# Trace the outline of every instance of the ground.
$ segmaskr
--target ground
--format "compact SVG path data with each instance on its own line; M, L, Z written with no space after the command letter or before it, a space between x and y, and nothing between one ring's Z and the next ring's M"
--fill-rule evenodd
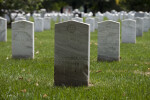
M0 100L6 99L7 100L35 100L48 99L53 100L51 99L60 100L101 100L121 100L119 99L127 100L125 99L134 100L150 100L150 31L143 34L143 37L137 37L137 44L125 44L121 43L121 58L120 62L97 62L97 31L91 33L90 64L90 87L58 87L54 86L54 22L52 22L52 26L50 31L39 32L35 32L35 56L34 60L30 59L26 60L12 59L11 56L11 29L8 29L8 41L5 43L0 41Z

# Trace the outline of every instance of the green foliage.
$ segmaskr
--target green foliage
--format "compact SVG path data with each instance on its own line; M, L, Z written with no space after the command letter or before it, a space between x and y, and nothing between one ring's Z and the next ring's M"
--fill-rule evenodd
M0 14L1 16L5 14L6 13L7 13L10 19L10 23L8 23L9 28L11 24L11 23L14 19L11 18L11 13L15 12L16 13L17 13L16 17L15 15L16 18L19 12L20 13L25 12L25 15L27 13L31 13L32 14L34 10L38 10L40 7L43 0L3 0L0 2ZM2 8L3 10L2 12L1 10Z
M52 4L51 9L52 10L56 11L60 11L62 7L63 7L67 5L67 3L60 1L61 2L56 2Z
M120 5L124 10L128 10L128 11L132 10L139 11L150 11L150 0L120 0Z

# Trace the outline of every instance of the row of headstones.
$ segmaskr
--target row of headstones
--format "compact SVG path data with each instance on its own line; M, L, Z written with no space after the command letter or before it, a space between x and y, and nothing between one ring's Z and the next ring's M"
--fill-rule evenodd
M88 85L89 83L90 52L90 25L88 24L82 23L75 21L67 21L69 22L59 23L55 25L55 47L54 68L54 79L55 85ZM98 58L97 56L98 61L119 61L120 59L120 24L121 23L112 21L108 20L110 21L106 21L99 23L98 24ZM34 58L34 23L32 22L26 21L22 20L24 21L17 21L12 23L12 57L15 58ZM127 20L126 24L125 22L125 27L132 24L132 23L136 21ZM129 30L133 28L129 26L129 29L125 28L124 30ZM130 23L129 25L128 21L132 21Z
M72 21L67 21L69 22L59 23L55 25L55 47L54 68L54 81L55 85L60 85L58 86L67 85L71 86L69 85L77 86L84 85L88 86L89 82L90 72L90 25L88 24ZM98 23L98 54L97 61L119 61L120 59L120 24L121 23L109 20ZM133 40L136 39L136 26L140 34L144 32L142 31L143 25L142 26L143 20L144 19L140 18L136 18L136 20L137 21L128 19L122 21L122 29L123 43L124 39L128 43L132 43L132 41L130 42L130 39L134 38ZM147 24L148 29L150 29L150 24ZM136 21L139 24L136 25ZM150 23L150 20L146 20L149 21Z
M118 21L119 17L118 19L119 14L120 16L123 15L123 17L120 17L121 20L126 19L136 19L134 18L138 16L140 17L144 17L145 15L150 17L150 14L146 13L131 12L130 11L128 15L126 12L119 12L111 13L107 12L103 14L102 15L100 12L96 13L96 17L95 18L91 17L93 14L89 13L90 15L91 16L87 16L86 21L86 23L90 24L90 31L93 32L98 28L98 22L99 22L103 21L104 17L104 16L108 17L109 21L110 20ZM45 28L45 30L49 30L50 28L50 19L54 19L54 21L57 21L57 16L59 20L59 22L61 22L71 20L75 20L81 22L83 22L83 18L79 18L77 15L74 19L72 14L67 14L51 13L46 13L44 19L43 17L42 19L40 14L35 14L33 15L35 23L35 32L42 32ZM15 21L20 20L24 20L27 18L23 17L17 17L15 20ZM125 15L130 16L128 17L124 17ZM133 15L131 18L130 15ZM84 16L84 13L83 14ZM116 15L118 16L115 16Z
M145 18L136 17L138 18L135 18L135 20L129 19L123 20L122 23L122 43L136 43L136 37L144 35L143 34L143 32L148 32L150 28L150 18L146 17L148 18L145 17Z
M127 19L134 19L136 17L150 17L150 11L149 13L147 12L138 12L132 11L128 12L124 11L118 12L114 10L115 11L111 10L113 11L109 12L108 11L104 13L97 12L95 16L96 17L107 17L109 20L118 21L118 19L122 20ZM45 13L40 14L42 13L33 13L33 17L36 18L34 17L39 17L43 18L46 17L50 17L55 21L57 21L58 17L60 20L60 22L63 20L67 21L69 18L69 21L72 17L73 19L73 13L57 13L59 12L46 13L46 11L43 12ZM31 15L29 14L24 15L22 14L12 13L11 16L13 20L15 16L21 17L25 16L24 17L29 21ZM81 12L81 17L86 17L88 18L93 16L93 13L91 12L87 13ZM5 14L5 17L9 23L9 21L10 20L7 14Z
M51 26L51 18L49 17L39 18L41 17L35 17L34 19L34 23L35 29L34 27L35 32L41 32L45 30L50 30ZM18 17L14 20L17 21L26 20L26 18L24 17Z
M137 24L137 36L141 36L142 32L138 32L141 31L147 32L149 28L150 24L150 17L136 17L134 20L136 20ZM96 31L94 30L98 28L98 23L103 21L104 20L102 16L101 18L96 17L94 18L86 18L85 23L90 24L90 31L92 32ZM73 20L81 22L83 22L83 18L76 17L71 20ZM127 20L132 20L134 19L124 19ZM136 25L133 26L136 27ZM122 21L124 21L123 19Z

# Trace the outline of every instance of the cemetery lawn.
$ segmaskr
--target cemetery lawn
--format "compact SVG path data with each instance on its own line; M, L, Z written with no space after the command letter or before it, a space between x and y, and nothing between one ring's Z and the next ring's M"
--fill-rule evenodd
M50 31L39 32L35 32L35 59L11 59L11 29L8 29L8 41L5 43L0 41L0 100L6 99L7 100L39 100L44 99L51 100L55 99L56 100L101 100L122 100L120 99L127 100L125 99L134 100L150 100L150 31L143 34L143 37L138 37L136 44L121 44L120 52L121 58L120 62L97 62L97 31L91 34L91 40L90 42L91 46L90 53L91 51L90 60L90 87L58 87L54 86L54 22L51 22L52 26Z

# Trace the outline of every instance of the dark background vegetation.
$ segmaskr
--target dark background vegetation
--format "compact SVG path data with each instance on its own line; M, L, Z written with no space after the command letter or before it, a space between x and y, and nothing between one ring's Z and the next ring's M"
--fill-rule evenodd
M18 10L18 12L24 11L26 13L30 12L31 13L36 10L37 11L42 8L45 8L48 12L53 11L61 11L63 7L68 6L72 6L73 9L76 9L81 7L81 5L84 9L85 14L87 11L88 13L88 9L94 13L98 11L102 12L111 11L113 9L117 11L125 10L126 11L132 11L130 10L139 11L150 11L150 0L0 0L0 13L1 17L4 13L9 12L13 12L17 10Z

